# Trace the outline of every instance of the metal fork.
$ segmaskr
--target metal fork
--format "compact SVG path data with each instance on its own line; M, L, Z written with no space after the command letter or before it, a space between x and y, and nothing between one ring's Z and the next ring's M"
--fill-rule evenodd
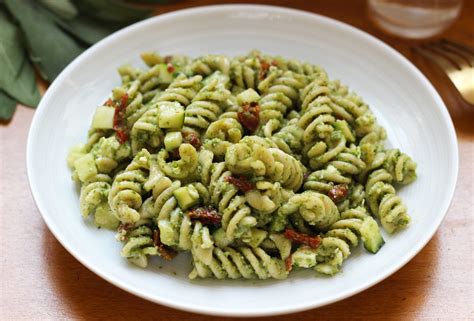
M414 48L414 50L426 58L436 63L447 75L466 102L470 104L474 105L474 50L466 46L444 39L437 42L422 45Z

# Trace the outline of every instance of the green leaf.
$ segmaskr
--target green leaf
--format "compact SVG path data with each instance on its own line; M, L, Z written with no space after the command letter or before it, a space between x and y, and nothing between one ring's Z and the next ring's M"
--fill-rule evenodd
M16 101L10 97L5 93L2 91L0 91L0 120L10 120L12 117L16 108Z
M57 17L53 17L58 25L78 39L90 45L95 43L104 38L115 31L123 27L125 25L109 22L101 22L86 16L81 15L70 20L64 20Z
M41 4L54 13L58 16L64 19L71 19L77 16L78 15L78 11L77 9L74 5L71 0L40 0Z
M74 2L81 12L89 16L105 21L129 23L137 21L152 15L152 10L149 9L128 4L123 1L117 0L74 0Z
M167 4L172 2L176 2L173 0L130 0L129 2L139 3L150 4Z
M2 89L8 94L13 97L21 103L29 106L36 107L40 99L40 95L36 85L35 75L32 67L27 58L26 52L22 45L20 32L3 11L0 11L0 66L2 66L0 74L0 89Z
M53 20L49 18L47 12L35 2L30 0L4 0L7 7L19 23L28 43L30 56L31 60L37 65L41 73L45 79L51 81L77 56L82 53L84 49L80 46L67 34L56 25Z

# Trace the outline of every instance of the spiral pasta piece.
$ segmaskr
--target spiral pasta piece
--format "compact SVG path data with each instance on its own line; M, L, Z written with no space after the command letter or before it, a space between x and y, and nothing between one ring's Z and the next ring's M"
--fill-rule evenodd
M169 153L165 150L161 150L158 154L158 163L161 169L167 176L178 179L185 179L191 177L194 173L197 167L198 163L198 154L196 150L192 145L188 144L182 144L179 148L179 153L180 159L168 163L167 160L169 157Z
M208 129L209 125L215 121L222 112L221 104L229 98L231 94L217 78L215 78L202 88L193 99L192 103L186 108L184 122L185 126L193 128L200 132Z
M300 162L290 155L277 148L268 148L267 145L274 145L273 142L264 140L251 136L247 136L248 139L242 141L229 147L226 152L225 159L226 164L233 173L240 174L252 174L259 176L267 177L276 182L281 183L284 188L288 188L296 191L301 187L303 180L304 167Z
M108 199L110 207L117 219L124 223L135 223L140 219L140 215L138 211L142 204L142 196L144 193L143 185L146 181L149 174L149 165L151 157L148 151L142 149L134 158L124 171L116 175L115 179L110 190Z
M239 142L242 137L244 133L243 127L236 119L230 118L224 118L215 121L210 124L205 133L203 145L214 154L217 156L224 156L227 150L231 145Z
M236 91L242 91L249 88L255 89L258 85L258 77L261 67L260 63L258 59L254 57L250 57L240 61L237 59L233 59L231 62L230 77L235 86L241 90Z
M97 175L91 180L83 184L81 188L80 197L80 209L83 217L87 217L92 214L96 214L95 213L98 207L103 206L108 206L108 197L111 186L111 179L108 175L101 174Z
M308 160L309 166L313 169L318 169L326 165L330 161L336 157L345 149L346 145L346 139L343 134L339 131L335 131L324 141L319 141L313 144L307 145L304 147L303 152L306 156Z
M159 253L154 243L153 238L153 230L149 227L145 225L141 225L137 227L126 233L126 235L122 236L121 239L124 243L123 247L121 251L121 256L126 258L132 263L138 266L143 268L147 267L148 263L148 256L158 256Z
M416 164L409 156L404 153L402 153L397 149L391 149L386 152L386 158L384 163L384 167L392 176L395 182L402 184L408 184L412 182L416 179Z
M195 258L193 260L194 269L189 276L191 279L200 278L208 278L213 277L219 279L223 279L227 278L234 279L242 278L247 279L266 279L270 278L279 279L284 279L288 276L288 272L285 268L283 260L273 257L268 254L261 248L240 247L236 249L229 247L222 249L216 247L213 251L212 261L207 265Z
M222 216L222 220L221 223L228 239L233 239L241 237L257 224L256 218L251 215L251 209L247 204L245 196L239 195L239 191L237 187L227 181L227 177L232 176L231 172L227 170L224 162L215 164L215 165L212 169L212 173L210 179L209 191L211 204L215 207Z
M175 79L164 92L163 92L155 99L151 102L169 101L167 102L177 102L185 107L189 105L201 87L202 76L198 75L189 78L184 75L185 74L181 74L175 78Z
M296 194L289 199L287 203L280 207L278 214L272 224L272 230L277 231L282 231L286 224L286 219L288 215L295 214L299 215L305 222L319 230L324 230L339 219L339 212L336 206L329 197L323 194L311 191L306 191L300 194Z
M395 189L391 184L393 179L389 172L384 169L378 169L369 175L365 188L367 201L370 209L373 214L380 218L382 225L387 232L391 233L407 225L410 221L410 217L407 213L407 210L400 197L396 195Z
M157 150L162 144L164 138L164 134L162 130L158 125L159 113L158 107L154 107L145 112L134 124L131 131L131 145L133 153L135 154L142 149L145 148L150 151Z
M201 75L206 76L216 71L218 71L225 75L229 75L231 67L231 60L227 56L221 55L205 55L195 59L191 63L189 68L192 73Z
M280 123L277 119L272 119L264 125L263 129L263 133L265 137L271 139L276 145L280 149L286 153L298 158L300 158L299 154L300 154L303 147L303 137L304 133L303 129L299 127L296 123L297 119L293 119L283 126L280 130L275 133L273 132L280 127Z

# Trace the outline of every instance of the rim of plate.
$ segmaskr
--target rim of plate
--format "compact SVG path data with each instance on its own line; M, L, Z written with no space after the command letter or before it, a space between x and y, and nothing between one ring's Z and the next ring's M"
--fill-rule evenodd
M293 313L323 306L342 300L359 293L380 282L396 272L420 252L431 239L445 217L452 201L457 181L459 161L457 138L452 120L444 103L436 90L424 75L406 58L400 53L382 41L364 31L343 22L317 14L301 10L268 5L229 4L219 5L201 6L174 11L149 18L126 27L117 31L103 39L89 48L68 65L52 83L43 97L35 113L28 135L26 150L26 161L29 186L37 207L50 231L65 249L83 265L96 274L110 283L126 291L149 301L185 311L220 316L250 317L255 316L266 316ZM93 262L88 261L72 249L68 241L54 225L52 216L48 214L47 207L40 196L40 192L37 181L33 177L33 148L36 138L35 134L40 126L43 114L49 104L50 97L54 97L58 87L67 76L70 71L98 49L106 46L117 37L150 24L182 17L204 13L209 13L232 10L264 10L268 12L285 14L313 19L352 34L357 38L362 38L381 48L388 55L402 63L416 80L424 85L436 102L436 107L441 114L448 128L450 142L456 152L448 156L454 166L451 170L449 186L445 186L446 196L440 206L443 215L436 217L436 222L425 238L414 247L408 254L395 264L385 273L376 278L369 279L358 286L313 304L293 304L289 307L272 307L253 312L244 311L240 312L229 312L222 309L197 306L186 306L181 302L162 297L158 297L140 292L119 279L107 275Z

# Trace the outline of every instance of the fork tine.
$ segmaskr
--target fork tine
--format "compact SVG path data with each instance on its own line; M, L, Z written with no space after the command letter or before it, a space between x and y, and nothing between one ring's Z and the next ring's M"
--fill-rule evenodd
M451 61L447 59L443 56L437 53L427 49L426 49L425 45L420 47L413 47L413 50L429 60L436 63L437 64L447 73L456 69L456 68Z
M447 50L439 43L430 43L432 44L428 44L424 45L425 48L431 51L435 52L439 55L450 61L456 68L460 70L464 68L465 67L469 67L470 63L469 59L464 56L453 50Z
M440 45L443 49L456 54L463 58L471 67L474 66L474 49L472 52L469 47L465 46L446 40L445 41L444 39L440 41Z
M447 39L442 39L441 42L446 45L456 48L464 52L472 57L474 56L474 48L469 47L469 46L454 42Z

